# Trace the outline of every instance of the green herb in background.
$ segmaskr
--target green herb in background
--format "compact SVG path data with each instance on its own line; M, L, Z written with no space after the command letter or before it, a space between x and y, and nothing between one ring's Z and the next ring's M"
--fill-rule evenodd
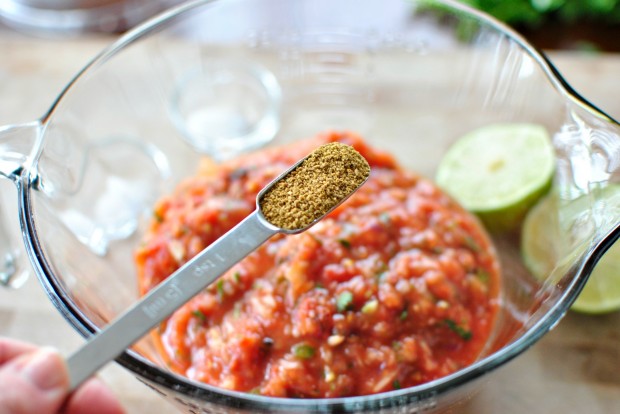
M509 24L534 27L541 24L548 20L557 20L568 24L583 20L594 20L609 24L620 24L620 0L461 0L461 2L481 10Z

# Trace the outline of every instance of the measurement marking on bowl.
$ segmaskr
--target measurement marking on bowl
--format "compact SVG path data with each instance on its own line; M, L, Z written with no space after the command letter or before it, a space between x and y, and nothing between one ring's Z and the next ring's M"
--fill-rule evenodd
M75 388L101 367L119 355L158 323L163 320L276 233L295 234L305 231L343 202L367 180L370 174L370 167L364 158L350 146L338 143L331 143L322 146L284 172L264 188L256 197L256 210L223 236L206 248L160 284L68 358L68 366L71 390ZM283 205L278 198L264 196L276 194L282 186L290 186L291 182L296 191L315 201L317 197L330 197L309 212L294 205L298 197L284 199ZM317 178L322 182L348 183L347 192L325 193L323 188L295 185L298 179L309 182ZM267 219L263 213L263 209L284 213L290 210L299 216L296 221L290 222L287 215L276 215L276 222ZM344 168L333 168L335 159L343 163ZM298 227L290 227L291 223L300 223Z

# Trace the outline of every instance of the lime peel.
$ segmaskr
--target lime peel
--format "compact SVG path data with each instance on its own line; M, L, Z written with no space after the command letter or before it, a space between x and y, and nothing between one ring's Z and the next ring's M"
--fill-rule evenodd
M516 228L532 205L549 190L555 167L555 153L546 129L540 125L524 123L504 123L488 125L472 131L463 136L449 149L439 165L436 182L467 209L477 214L490 230L504 231Z
M592 211L590 201L587 196L583 196L571 202L571 206L560 209L555 195L548 195L540 200L531 210L524 220L521 237L521 256L526 267L534 277L542 281L550 277L555 268L562 262L566 260L565 256L579 257L589 243L578 243L572 242L573 246L562 246L562 241L571 238L567 229L571 228L578 219L577 215L588 211ZM600 314L620 310L620 243L615 243L597 263L581 293L573 304L571 309L578 312L592 314ZM597 194L595 197L620 206L620 185L609 185ZM572 210L567 213L568 208Z

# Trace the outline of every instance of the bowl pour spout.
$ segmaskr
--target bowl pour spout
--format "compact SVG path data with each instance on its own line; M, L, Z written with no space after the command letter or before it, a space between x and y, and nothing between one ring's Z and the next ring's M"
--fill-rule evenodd
M19 228L16 224L17 218L14 199L11 186L4 183L5 187L10 187L0 189L0 197L2 201L0 209L0 286L15 288L20 287L28 279L29 269L22 242L19 237ZM41 124L36 121L28 123L0 126L0 176L11 181L16 185L21 185L20 177L25 174L30 174L32 164L37 154L41 133Z

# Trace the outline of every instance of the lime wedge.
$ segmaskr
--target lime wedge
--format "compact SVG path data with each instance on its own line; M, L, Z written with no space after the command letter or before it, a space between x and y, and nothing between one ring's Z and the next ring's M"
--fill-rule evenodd
M500 231L514 229L522 220L529 208L549 189L555 166L555 155L550 139L544 127L533 124L515 123L517 124L493 124L472 131L461 138L449 149L439 165L436 179L437 183L467 209L477 214L489 229Z
M521 238L521 254L525 265L535 278L542 280L548 277L555 268L568 264L583 252L601 220L605 221L604 215L617 217L620 200L620 186L611 185L597 192L595 202L590 198L583 196L573 201L567 206L558 207L557 197L550 195L543 198L528 213L523 223ZM620 309L620 243L615 243L598 262L584 288L572 307L575 311L594 314L610 312ZM594 219L592 215L599 215L599 219Z

